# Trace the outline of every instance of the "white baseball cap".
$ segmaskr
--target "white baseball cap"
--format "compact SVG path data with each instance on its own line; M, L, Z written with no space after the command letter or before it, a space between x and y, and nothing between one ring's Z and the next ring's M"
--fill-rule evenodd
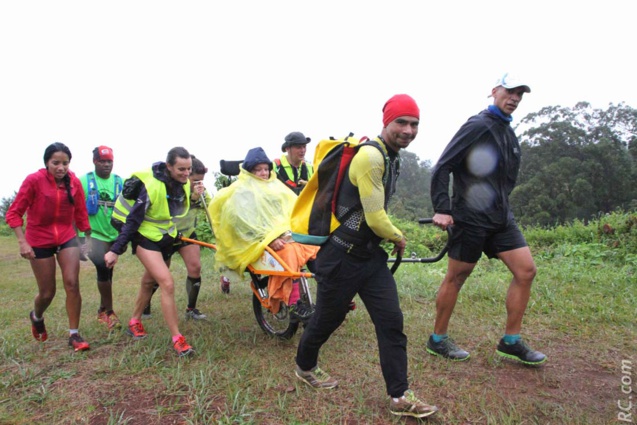
M493 88L500 86L505 88L510 89L518 87L524 87L524 92L528 93L532 92L529 86L523 83L523 81L516 75L508 73L504 73L500 78L498 78Z

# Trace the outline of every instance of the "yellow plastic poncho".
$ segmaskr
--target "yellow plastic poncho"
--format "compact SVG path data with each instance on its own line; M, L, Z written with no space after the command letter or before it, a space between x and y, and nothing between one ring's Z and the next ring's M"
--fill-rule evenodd
M221 189L215 196L209 206L209 211L217 245L216 264L219 269L227 268L241 275L248 265L259 258L267 245L282 234L290 229L290 218L296 195L271 173L268 180L264 180L241 168L238 180L232 183L229 187Z

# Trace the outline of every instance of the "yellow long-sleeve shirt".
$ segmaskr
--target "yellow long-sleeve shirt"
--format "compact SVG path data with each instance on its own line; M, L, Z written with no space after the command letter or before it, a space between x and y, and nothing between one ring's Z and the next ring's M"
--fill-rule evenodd
M348 175L353 185L358 187L365 218L365 220L372 231L379 237L395 242L400 242L403 237L402 232L393 225L386 212L384 207L385 197L385 189L383 185L383 176L385 165L384 157L378 149L372 146L362 146L351 162ZM382 148L386 150L385 144L381 144Z

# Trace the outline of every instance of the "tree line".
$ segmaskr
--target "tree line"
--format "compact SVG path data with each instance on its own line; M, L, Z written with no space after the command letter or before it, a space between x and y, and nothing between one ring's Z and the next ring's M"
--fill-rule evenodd
M511 203L518 223L525 225L554 226L569 223L576 219L586 221L599 215L619 210L628 211L637 210L637 153L637 110L622 103L615 105L611 103L606 109L596 109L586 102L581 102L572 107L550 106L525 116L516 127L522 150L522 161L517 185L511 195ZM389 207L391 215L408 221L432 216L433 212L430 198L430 182L433 165L430 161L421 161L416 154L405 150L401 154L400 176L395 194ZM3 217L14 196L0 200L0 216ZM215 173L219 189L223 177Z

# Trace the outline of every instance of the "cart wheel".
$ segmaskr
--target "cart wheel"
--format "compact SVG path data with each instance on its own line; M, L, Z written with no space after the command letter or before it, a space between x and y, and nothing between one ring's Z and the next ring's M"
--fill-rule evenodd
M267 333L268 335L277 337L284 340L288 340L292 338L296 332L299 326L298 320L291 319L289 312L288 306L282 303L278 313L273 315L270 311L263 307L258 297L253 293L253 309L257 322L263 331Z

